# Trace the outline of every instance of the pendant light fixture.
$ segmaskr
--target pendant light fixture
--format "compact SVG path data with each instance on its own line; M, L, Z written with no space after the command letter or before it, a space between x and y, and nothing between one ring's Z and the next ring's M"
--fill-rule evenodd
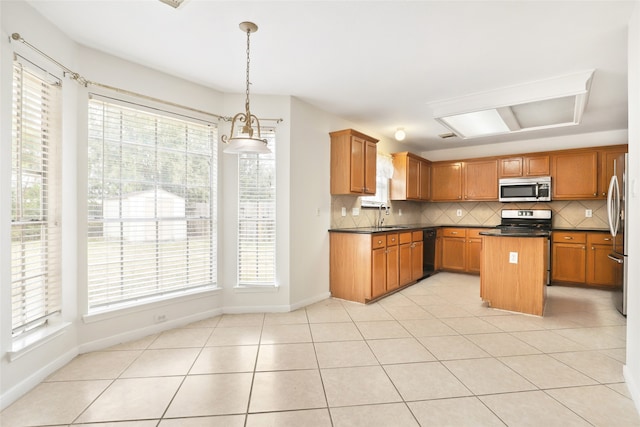
M241 22L239 27L247 36L247 46L246 51L247 55L246 68L246 85L245 112L241 112L235 115L231 120L231 129L228 137L224 134L221 139L227 146L223 151L226 153L236 154L241 153L270 153L266 139L261 138L260 124L258 118L250 112L249 89L250 82L249 78L250 60L250 34L258 30L257 25L251 22ZM257 131L257 138L254 138L254 126Z

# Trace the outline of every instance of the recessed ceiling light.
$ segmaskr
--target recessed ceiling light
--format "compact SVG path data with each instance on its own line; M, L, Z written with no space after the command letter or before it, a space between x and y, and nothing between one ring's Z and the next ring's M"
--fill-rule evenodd
M431 104L435 119L463 139L573 125L580 123L587 101L594 69L544 80L523 84L438 102Z

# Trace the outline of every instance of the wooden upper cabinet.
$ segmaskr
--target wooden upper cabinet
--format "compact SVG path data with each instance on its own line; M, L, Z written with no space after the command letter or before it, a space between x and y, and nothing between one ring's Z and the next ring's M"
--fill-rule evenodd
M614 146L612 148L600 151L600 167L599 194L599 198L606 198L611 177L615 174L620 182L622 182L624 169L624 156L627 151L627 146Z
M409 152L392 153L394 169L394 174L391 183L391 191L390 196L391 200L408 200L425 201L429 200L430 194L430 163L429 161Z
M470 161L464 163L464 200L498 200L498 167L497 160L482 160L480 161Z
M352 129L346 129L330 133L331 139L331 182L330 187L332 195L357 194L371 195L376 193L376 172L377 140Z
M440 162L431 164L431 201L458 201L462 200L463 190L462 192L463 180L463 162Z
M598 178L598 153L596 150L580 151L576 150L552 154L552 199L559 200L578 200L593 199L597 198L599 193Z
M499 178L525 177L548 176L550 175L550 155L545 153L543 154L533 154L507 158L503 158L499 160Z

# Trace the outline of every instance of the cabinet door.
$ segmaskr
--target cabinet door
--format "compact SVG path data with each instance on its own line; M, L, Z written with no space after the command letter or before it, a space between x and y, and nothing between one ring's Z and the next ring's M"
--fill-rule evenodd
M465 271L465 238L442 237L442 268L448 270Z
M462 162L456 162L448 163L435 163L431 165L431 199L434 201L457 201L462 199Z
M377 167L377 144L371 141L366 141L365 145L364 162L364 193L366 194L375 195L377 186L376 180Z
M411 277L411 281L415 281L421 278L423 274L423 249L424 249L422 241L417 241L412 243L411 258L411 268L412 272Z
M362 138L356 136L352 136L351 139L350 173L350 178L351 192L358 193L364 192L365 185L364 176L366 141Z
M552 191L554 199L562 199L566 200L577 199L595 199L598 195L598 155L597 151L584 151L586 152L554 154L552 158Z
M612 176L615 174L620 182L622 182L624 169L624 158L625 150L617 150L615 151L605 151L601 152L601 174L599 184L599 198L606 198L609 184Z
M420 171L419 194L419 199L427 202L430 198L430 163L425 161L420 161Z
M481 254L482 240L479 238L471 238L467 240L466 249L466 271L473 273L480 273Z
M407 193L406 195L407 199L413 199L415 200L420 199L420 176L421 178L420 169L420 160L411 157L407 157Z
M552 281L557 281L579 283L585 283L586 279L586 249L585 245L581 243L577 244L565 243L553 243L552 248Z
M502 178L523 177L523 157L514 157L512 158L508 158L500 159L499 164L499 177Z
M394 245L395 246L388 246L386 252L386 291L390 291L399 288L399 253L398 246Z
M372 281L371 285L372 287L372 298L376 298L386 293L386 278L387 274L386 269L386 247L376 249L372 250L372 273L371 277Z
M464 200L498 200L498 171L497 160L489 160L487 161L481 161L465 162L464 167Z
M586 279L587 284L602 286L608 286L617 287L622 265L608 258L608 255L611 253L612 247L607 245L590 245L588 253Z
M411 243L407 243L399 245L399 285L404 286L412 281L412 252Z
M532 156L525 156L523 159L523 176L528 176L532 177L539 176L550 176L550 159L549 155L545 154L546 155Z

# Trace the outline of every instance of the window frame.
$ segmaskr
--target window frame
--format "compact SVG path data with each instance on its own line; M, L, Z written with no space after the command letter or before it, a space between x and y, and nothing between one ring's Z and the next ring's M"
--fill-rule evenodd
M62 239L60 214L62 202L61 175L62 163L60 154L62 143L62 82L60 78L16 53L12 64L11 185L12 204L11 217L11 335L16 349L35 341L52 321L59 319L62 311ZM37 200L24 194L24 179L28 174L32 179L31 193L37 192ZM20 251L14 247L14 238L19 240ZM20 267L18 278L14 267L17 263ZM34 210L28 214L25 209L26 204ZM42 239L33 238L44 235Z
M163 147L162 132L156 132L151 138L154 142L148 144L149 151L154 153L153 167L149 172L153 177L149 185L154 196L153 215L149 217L127 218L123 216L124 194L118 196L118 212L114 218L106 218L104 199L102 205L102 218L92 211L91 184L92 162L89 157L87 164L87 195L88 199L86 240L87 244L87 293L85 322L92 318L100 318L109 312L133 309L166 300L174 300L218 289L218 255L217 251L218 227L217 185L218 175L218 127L215 121L175 107L153 105L146 100L114 98L106 95L91 93L87 109L90 122L92 103L99 103L148 118L155 117L157 123L185 123L186 136L182 142L185 147L178 149ZM156 240L147 240L157 248L163 245L159 232L164 229L173 234L167 240L185 238L184 251L178 249L163 255L162 250L157 249L150 263L156 264L150 281L158 281L166 272L157 264L171 255L184 256L183 268L186 272L181 277L176 269L171 284L190 279L189 271L195 271L192 284L188 282L183 286L175 286L165 291L149 292L120 299L102 300L91 294L97 283L91 279L91 231L97 220L105 223L114 221L120 228L120 240L135 239L136 225L154 228ZM160 156L170 152L184 154L183 183L164 181ZM208 155L208 184L189 186L188 171L190 161L199 157L201 165ZM175 187L183 196L182 207L175 208L172 215L161 214L161 198L180 199L164 189L162 185ZM196 145L188 136L189 126L209 133L206 139L209 145L206 153L188 148L190 144ZM202 200L204 211L195 204L190 191L198 187L209 194ZM205 245L198 251L190 252L190 245L199 243L194 231L198 227L203 227L201 243ZM201 265L192 261L191 254L203 258L206 265L199 269L190 267ZM92 126L88 125L87 150L91 150ZM126 239L122 233L127 224L131 225L131 231ZM120 253L124 259L124 249L119 248ZM167 269L166 278L171 273ZM104 190L105 181L101 182ZM138 280L148 280L143 277Z
M260 132L261 136L267 140L267 145L271 152L266 154L242 153L238 155L237 200L237 223L236 236L237 240L236 255L236 289L265 289L278 287L277 266L277 159L276 155L277 143L275 128L269 127L261 127ZM250 188L244 188L242 179L248 176L242 172L252 164L258 172L261 166L267 166L271 168L269 172L269 186L259 180L257 176L252 176L254 188L263 190L270 187L269 194L262 194L266 199L257 198L252 200L243 200L243 196ZM256 230L261 229L271 229L271 233L260 235L259 239L252 241L246 237L250 234L242 231L251 229ZM253 276L247 271L243 269L243 265L256 265ZM250 210L255 214L243 216L243 212ZM264 209L265 205L269 207L268 213L264 217ZM263 212L263 218L258 218L257 211ZM252 263L251 258L258 260L258 264ZM265 251L266 246L269 250Z

